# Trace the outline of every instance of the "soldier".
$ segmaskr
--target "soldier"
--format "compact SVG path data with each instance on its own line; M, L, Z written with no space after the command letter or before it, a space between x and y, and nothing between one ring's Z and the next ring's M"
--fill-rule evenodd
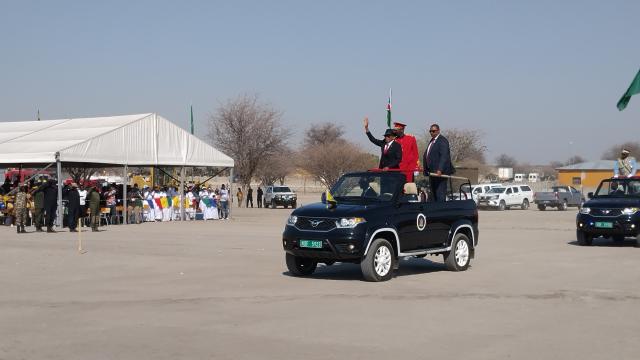
M89 202L90 214L91 228L93 232L97 232L100 224L100 195L97 190L95 186L90 189L87 198Z
M251 204L251 208L253 208L253 190L249 185L248 190L246 202L246 206L248 209L249 205L250 204Z
M616 161L614 164L614 178L623 177L630 177L635 176L637 171L637 167L636 158L629 156L630 152L629 150L623 148L621 152L621 156Z
M236 195L237 197L238 203L238 207L240 208L243 202L243 200L244 196L241 188L239 187Z
M405 133L406 124L395 122L393 124L397 136L395 140L397 142L402 146L402 158L400 164L400 168L404 173L408 182L413 182L414 173L419 167L419 158L416 138L412 135Z
M44 223L43 219L44 217L44 188L46 184L45 178L41 176L38 183L32 193L34 200L34 224L37 232L43 232L42 227Z
M27 213L27 199L28 201L27 187L24 185L20 185L19 190L16 196L14 207L16 219L17 233L26 233L25 226L26 219Z
M57 232L53 229L54 222L56 217L57 207L57 189L56 182L50 178L43 190L44 194L44 206L46 213L46 217L47 233L53 233Z
M257 204L258 208L262 208L263 195L263 191L260 186L259 186L257 190Z
M70 189L67 194L67 200L68 220L67 220L70 233L71 232L77 232L77 223L80 216L80 208L81 210L80 201L80 196L78 190L78 186L76 183L72 183Z

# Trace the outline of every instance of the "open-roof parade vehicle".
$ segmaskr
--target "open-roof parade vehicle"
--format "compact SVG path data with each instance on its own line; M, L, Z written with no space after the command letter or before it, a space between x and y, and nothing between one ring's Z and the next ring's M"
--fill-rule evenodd
M478 214L475 201L461 189L469 187L468 179L448 176L449 202L427 202L428 178L420 176L413 183L407 183L404 173L389 171L370 171L344 174L329 192L329 199L302 207L292 212L285 227L282 240L288 269L294 276L308 276L314 272L318 263L332 264L336 262L347 262L360 264L364 278L369 281L383 281L391 278L401 258L431 255L443 255L446 266L451 271L463 271L468 268L478 243Z
M595 193L588 193L589 200L583 204L576 218L577 236L578 244L585 246L592 245L593 239L599 237L610 238L619 243L624 242L626 237L635 237L636 245L640 247L640 177L603 179Z

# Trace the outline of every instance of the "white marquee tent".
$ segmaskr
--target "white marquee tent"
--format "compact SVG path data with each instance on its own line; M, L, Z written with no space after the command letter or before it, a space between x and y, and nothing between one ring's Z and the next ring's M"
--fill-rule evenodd
M94 166L101 165L107 166L124 165L126 174L126 166L170 166L177 167L200 166L231 168L235 165L233 159L162 117L152 113L133 115L18 122L0 122L0 165L22 165L29 164L50 165L55 163L60 177L62 164L77 163ZM61 210L61 179L59 178L59 207Z
M150 166L191 166L234 167L234 160L164 118L155 114L140 114L120 116L19 122L0 122L0 164L48 164L56 161L58 155L61 162L87 163L111 165Z

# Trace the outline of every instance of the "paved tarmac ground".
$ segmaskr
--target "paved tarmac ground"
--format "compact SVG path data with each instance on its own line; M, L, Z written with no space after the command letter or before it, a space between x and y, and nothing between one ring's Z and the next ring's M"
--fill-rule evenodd
M469 271L457 273L445 271L441 257L403 261L396 277L385 283L362 282L359 266L349 264L320 267L311 278L296 278L288 275L281 246L281 233L290 209L234 209L234 220L113 226L100 233L82 232L86 254L77 254L77 235L66 231L55 234L15 234L15 228L0 227L0 359L428 359L638 359L640 355L640 251L630 239L622 245L597 240L592 248L576 246L574 228L575 208L565 212L532 210L480 211L480 245Z

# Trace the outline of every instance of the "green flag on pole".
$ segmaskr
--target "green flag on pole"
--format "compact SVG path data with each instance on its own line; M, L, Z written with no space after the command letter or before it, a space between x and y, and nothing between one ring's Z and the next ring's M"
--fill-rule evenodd
M387 110L387 127L390 128L391 128L392 118L391 114L392 102L392 91L390 87L388 102L386 110Z
M190 109L190 129L192 136L194 133L194 120L193 111L193 107L191 104Z
M617 104L617 108L621 111L625 109L630 100L633 95L640 93L640 72L639 70L634 79L629 87Z

